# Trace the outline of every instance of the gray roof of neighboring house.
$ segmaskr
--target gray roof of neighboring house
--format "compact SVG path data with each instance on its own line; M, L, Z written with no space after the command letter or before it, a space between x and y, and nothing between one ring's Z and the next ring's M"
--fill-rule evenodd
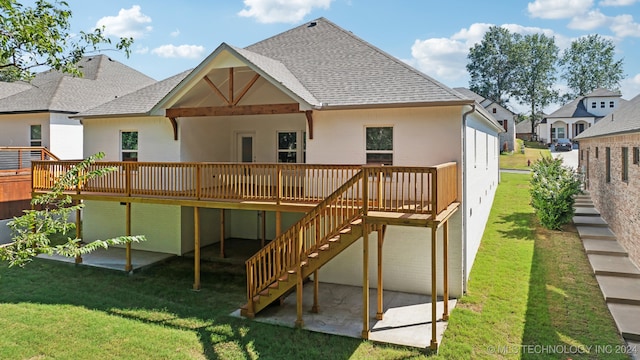
M0 98L0 113L29 112L39 112L44 111L55 112L76 113L96 106L155 82L155 80L119 62L115 61L104 55L98 55L83 58L78 64L84 77L76 77L56 71L48 71L37 74L27 86L23 85L21 90ZM11 87L3 84L0 88L6 86Z
M596 97L621 97L621 93L618 91L611 91L606 89L598 88L587 95L579 97L568 103L546 117L551 118L560 118L583 117L591 117L596 118L600 117L591 113L586 109L583 101L585 98ZM621 106L627 100L620 99Z
M531 122L528 120L524 120L519 122L516 124L516 133L523 133L528 134L526 133L531 133Z
M479 103L483 103L481 102L487 99L484 97L474 92L469 89L462 87L457 87L452 89L456 91L470 99L476 100Z
M135 91L83 112L74 117L121 115L141 115L146 114L170 91L191 72L191 69L178 74Z
M576 139L581 139L604 136L632 132L640 132L640 117L637 115L640 114L640 94L632 99L626 102L616 111L606 116L577 136Z

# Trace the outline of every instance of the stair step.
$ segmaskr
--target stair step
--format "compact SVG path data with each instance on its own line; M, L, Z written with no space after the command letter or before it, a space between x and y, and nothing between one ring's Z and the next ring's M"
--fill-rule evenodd
M275 282L271 284L270 284L268 288L271 289L275 289L279 288L279 282L277 281Z
M309 253L308 258L313 259L315 259L319 257L319 253L317 252L315 252L310 254Z
M573 221L576 226L587 226L604 227L608 227L608 225L606 221L601 217L597 216L574 216Z
M341 239L340 238L339 236L335 236L331 238L328 241L331 243L337 242Z
M289 274L287 272L286 274L278 278L279 283L280 282L284 282L288 281Z
M576 226L580 238L585 239L590 239L611 240L616 240L615 234L607 227L580 226Z
M260 292L259 291L259 295L264 296L268 296L269 294L269 288L268 288L266 289L265 289Z
M640 341L640 306L624 304L619 304L611 303L607 305L623 338L630 340Z
M609 303L614 303L636 305L640 305L640 282L638 279L621 277L605 276L596 276L598 282L605 299Z
M319 248L319 250L324 251L328 250L330 246L328 243L327 244L321 245Z
M340 229L340 234L346 234L351 233L351 227L347 227L345 228L341 230Z
M574 207L574 214L578 216L600 216L600 214L598 210L592 207Z
M615 276L635 278L640 278L640 271L629 259L625 257L607 255L589 254L587 256L596 275Z
M362 219L360 218L361 219L357 219L352 222L351 221L351 225L360 225L362 223Z
M611 241L592 239L583 239L583 245L587 254L596 254L605 255L620 256L624 257L629 255L624 248L616 241Z

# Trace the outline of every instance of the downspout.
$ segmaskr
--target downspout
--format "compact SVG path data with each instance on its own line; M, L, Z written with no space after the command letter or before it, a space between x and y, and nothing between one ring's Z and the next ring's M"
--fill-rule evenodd
M476 111L476 103L470 105L472 109L462 114L462 178L463 182L462 187L462 203L463 207L462 224L463 248L463 293L466 293L467 287L467 274L469 270L467 267L467 257L468 259L467 250L468 246L467 241L467 226L466 215L468 212L467 203L467 187L466 164L466 158L467 154L466 143L467 116Z

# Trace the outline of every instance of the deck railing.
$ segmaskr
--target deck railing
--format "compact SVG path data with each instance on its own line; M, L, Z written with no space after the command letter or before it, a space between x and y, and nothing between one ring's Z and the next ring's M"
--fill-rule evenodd
M131 197L149 197L212 201L257 201L281 203L298 203L317 204L333 193L362 169L362 176L367 179L369 191L358 199L367 204L368 210L375 211L437 214L457 199L457 163L447 163L432 167L414 167L380 166L292 164L222 163L96 162L90 165L89 170L110 168L114 170L65 190L79 194ZM32 191L45 192L51 189L59 176L65 173L80 161L32 161Z
M60 160L48 150L43 147L0 147L0 175L6 175L27 174L31 171L32 165L32 161L51 160Z

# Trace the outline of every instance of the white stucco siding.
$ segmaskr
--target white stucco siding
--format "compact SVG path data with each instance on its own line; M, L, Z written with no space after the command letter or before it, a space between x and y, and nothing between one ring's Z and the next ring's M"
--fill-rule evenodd
M466 181L463 196L462 212L464 217L465 225L466 248L464 249L465 263L465 276L467 280L475 258L479 248L499 180L499 161L497 132L488 125L485 121L471 114L467 119L465 131L465 161L464 174Z
M255 162L263 162L272 163L277 161L277 131L295 131L299 133L298 146L302 146L302 135L306 130L306 119L304 114L288 114L284 115L242 116L214 117L188 118L178 120L181 131L181 161L232 162L238 161L238 135L243 134L253 135L253 149ZM300 158L298 162L303 162Z
M145 235L148 241L132 244L132 249L169 253L178 255L182 254L181 243L181 208L176 206L132 203L131 228L132 235ZM83 211L83 240L88 241L111 238L125 235L126 217L125 206L117 202L95 201L85 201L85 207Z
M83 127L79 120L80 119L71 119L65 114L51 114L50 125L50 149L53 153L55 155L61 159L79 159L83 158Z
M202 247L216 243L220 241L220 209L199 208L200 220L200 244ZM181 240L181 253L183 254L195 250L195 227L194 208L182 206L181 211Z
M120 146L120 131L138 131L138 161L164 161L169 162L180 161L180 142L174 140L173 130L168 118L163 117L131 117L133 118L95 119L84 119L84 158L99 152L105 152L104 161L121 161Z
M42 146L50 148L49 113L33 113L31 114L6 114L0 115L0 146L30 146L30 125L42 125Z

